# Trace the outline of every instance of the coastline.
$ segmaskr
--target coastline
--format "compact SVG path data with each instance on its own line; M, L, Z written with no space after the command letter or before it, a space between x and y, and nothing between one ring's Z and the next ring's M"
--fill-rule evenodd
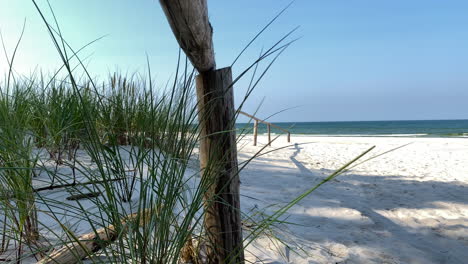
M439 135L423 133L418 133L414 134L291 134L291 137L335 137L339 138L344 137L350 137L357 138L361 137L370 138L374 137L378 138L383 137L388 138L386 137L405 138L468 138L468 133L462 133L454 135L444 134L446 135ZM272 136L285 135L284 133L271 133L271 137ZM258 136L267 136L267 133L259 133ZM251 133L246 133L246 135L250 136L254 135Z
M286 130L293 134L304 136L322 136L377 137L433 137L437 138L442 137L468 137L468 120L461 119L459 120L414 120L392 121L345 121L323 122L278 122L273 124ZM246 123L237 123L236 127L239 133L243 133L252 134L254 125ZM259 134L267 133L267 126L261 123L258 127ZM272 126L272 133L281 133L281 131Z

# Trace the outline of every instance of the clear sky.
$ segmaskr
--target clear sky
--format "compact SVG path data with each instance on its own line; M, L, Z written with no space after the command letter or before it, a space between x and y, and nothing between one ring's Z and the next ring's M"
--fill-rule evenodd
M291 38L302 37L281 55L246 103L245 111L253 112L260 106L257 116L264 118L281 110L292 108L271 118L272 121L382 120L441 119L468 119L468 1L464 0L381 0L296 0L290 8L260 37L233 68L235 76L257 57L263 47L267 48L296 26L301 26ZM81 57L91 56L88 60L88 67L94 74L103 76L118 69L122 72L146 71L146 52L150 59L152 70L162 85L175 73L178 47L157 0L81 0L77 1L51 0L65 38L75 49L105 34L106 37L85 50ZM229 66L236 56L255 34L290 1L286 0L209 0L210 19L214 29L214 42L218 67ZM37 67L49 72L59 66L60 60L31 0L0 0L0 26L8 52L12 51L26 17L26 31L16 59L15 69L18 73L27 74ZM248 77L235 86L236 101L240 102L246 90ZM0 57L0 70L3 74L7 67L3 53ZM47 10L46 1L38 0L43 9Z

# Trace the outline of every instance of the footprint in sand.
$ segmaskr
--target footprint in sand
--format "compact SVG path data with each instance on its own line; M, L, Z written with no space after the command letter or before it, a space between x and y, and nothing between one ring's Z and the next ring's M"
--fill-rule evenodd
M349 254L349 250L348 249L345 245L341 244L334 244L329 247L328 248L328 253L332 256L340 259L344 259L348 258Z

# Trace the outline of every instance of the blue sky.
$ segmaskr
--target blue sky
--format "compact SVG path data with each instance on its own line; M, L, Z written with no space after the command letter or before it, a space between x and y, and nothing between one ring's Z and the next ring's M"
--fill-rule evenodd
M282 110L293 108L271 117L271 121L389 120L434 119L468 119L468 1L412 0L394 0L390 1L360 0L296 0L292 6L261 36L234 67L234 75L238 74L257 57L263 47L267 48L296 26L301 26L293 37L302 37L282 54L250 97L244 108L246 112L255 112L260 105L257 115L263 118ZM126 1L122 0L86 0L74 1L50 0L66 38L73 47L78 48L102 35L107 36L82 52L82 58L89 56L88 67L96 75L102 76L117 69L123 72L145 71L147 52L153 70L162 86L174 74L178 50L177 45L157 0ZM229 66L248 41L279 11L288 4L290 0L209 0L210 19L214 29L214 43L218 68ZM58 67L60 60L31 1L25 0L0 0L0 26L8 51L12 51L26 17L26 31L16 60L15 69L18 73L27 74L37 66L48 72ZM235 86L236 101L240 102L246 90L248 77ZM0 55L0 71L5 73L6 65L5 57ZM37 1L46 11L46 1Z

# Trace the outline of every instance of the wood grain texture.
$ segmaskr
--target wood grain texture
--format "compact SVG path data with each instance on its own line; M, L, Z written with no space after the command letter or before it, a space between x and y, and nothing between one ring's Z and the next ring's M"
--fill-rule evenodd
M207 0L159 0L171 28L180 46L200 74L196 79L198 105L201 136L200 145L200 162L202 170L202 183L209 183L209 188L204 197L205 213L204 222L208 240L206 253L208 263L244 263L239 197L239 183L236 141L234 128L235 118L234 101L232 87L232 73L230 68L216 70L215 59L212 38L213 31L208 18Z
M213 32L210 22L209 24L207 2L206 0L160 0L160 3L172 30L179 44L196 69L200 72L208 71L214 69L215 69L215 58L212 37Z
M201 73L196 79L199 113L199 119L201 131L200 154L200 159L204 182L211 183L210 188L205 197L205 227L208 239L207 255L209 263L244 263L239 195L239 180L237 158L236 137L234 127L235 122L234 99L232 86L232 77L231 68L224 68L219 70Z

